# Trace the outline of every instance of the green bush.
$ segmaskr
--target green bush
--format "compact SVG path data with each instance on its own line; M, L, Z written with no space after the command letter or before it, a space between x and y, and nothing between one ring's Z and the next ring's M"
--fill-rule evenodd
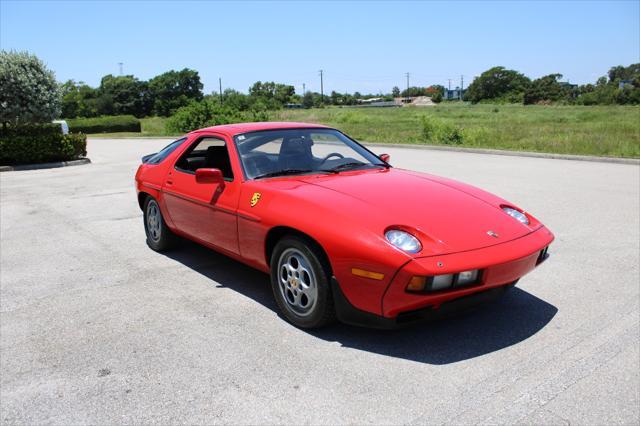
M65 135L61 133L59 125L46 124L42 125L33 125L17 127L11 127L0 130L0 164L4 165L13 164L24 164L73 160L86 155L86 135L77 133Z
M47 68L44 63L35 56L25 52L19 52L0 50L0 122L15 125L22 125L28 123L48 122L59 115L60 91L56 82L54 73Z
M261 102L256 102L249 111L240 111L226 105L221 105L216 99L206 99L199 102L193 102L186 106L181 108L172 116L166 121L165 128L166 132L170 134L176 134L189 132L201 128L218 125L254 121L267 121L270 117Z
M422 140L427 143L431 143L451 145L452 144L459 145L463 143L463 132L457 127L440 120L426 116L421 116L422 136Z
M90 118L86 118L68 119L67 122L71 132L81 132L86 134L97 133L133 132L141 132L141 121L132 115L120 115L118 116L105 116Z

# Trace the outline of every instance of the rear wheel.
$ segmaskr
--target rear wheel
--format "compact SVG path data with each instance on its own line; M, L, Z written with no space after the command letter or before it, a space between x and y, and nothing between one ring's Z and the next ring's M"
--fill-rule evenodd
M288 320L295 325L302 328L317 328L327 325L335 320L335 310L330 287L330 269L319 249L311 242L298 237L291 236L282 238L276 245L271 258L271 281L273 293L279 308Z
M147 245L152 249L159 252L170 248L174 240L174 235L166 225L159 206L156 200L150 196L145 199L143 213L144 211L144 222Z

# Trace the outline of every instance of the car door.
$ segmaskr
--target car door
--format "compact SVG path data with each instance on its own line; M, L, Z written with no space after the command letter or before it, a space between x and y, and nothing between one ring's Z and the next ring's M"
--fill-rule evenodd
M171 220L178 230L195 239L233 253L239 253L237 233L237 207L241 181L239 172L234 173L230 159L227 144L222 136L208 134L198 136L178 158L168 172L162 189L166 207ZM215 168L221 170L224 178L224 183L204 183L196 182L195 171L200 168Z

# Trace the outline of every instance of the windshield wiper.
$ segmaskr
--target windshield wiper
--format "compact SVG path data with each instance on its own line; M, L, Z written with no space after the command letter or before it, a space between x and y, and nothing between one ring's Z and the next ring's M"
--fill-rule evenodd
M313 172L315 170L307 169L282 169L284 170L280 170L267 173L254 177L254 179L259 179L264 178L281 176L290 175Z
M322 171L337 173L340 171L351 169L362 166L376 166L373 164L369 164L361 162L348 162L339 165L335 167L328 169L323 169Z

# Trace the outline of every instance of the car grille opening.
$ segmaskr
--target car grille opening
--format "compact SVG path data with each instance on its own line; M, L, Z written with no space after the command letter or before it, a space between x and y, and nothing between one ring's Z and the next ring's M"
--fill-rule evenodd
M537 259L536 266L540 264L546 260L549 256L548 251L548 246L546 247L540 251L540 253Z

